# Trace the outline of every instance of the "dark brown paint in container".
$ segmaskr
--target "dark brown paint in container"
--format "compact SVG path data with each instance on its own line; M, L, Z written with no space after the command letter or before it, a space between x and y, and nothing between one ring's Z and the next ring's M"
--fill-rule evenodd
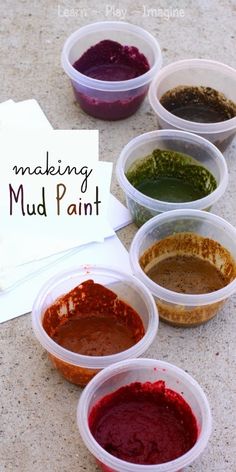
M189 121L203 123L215 123L225 121L235 117L236 115L236 104L230 100L222 93L210 87L180 85L168 91L161 97L160 102L164 108L166 108L169 112L178 117Z

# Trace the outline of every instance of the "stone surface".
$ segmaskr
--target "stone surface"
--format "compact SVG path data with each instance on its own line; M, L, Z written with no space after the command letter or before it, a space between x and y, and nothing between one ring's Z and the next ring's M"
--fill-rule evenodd
M236 68L235 48L236 44L235 0L182 0L175 3L184 12L182 17L172 18L171 12L176 6L171 6L164 1L156 2L133 0L106 3L92 0L87 2L8 0L1 3L1 78L0 101L11 98L17 101L33 97L37 99L54 127L61 129L100 129L100 158L115 162L123 146L133 137L156 128L156 121L147 100L136 115L124 121L113 123L99 121L84 114L75 103L69 81L60 66L60 54L64 41L70 33L82 25L99 20L118 20L119 9L128 9L122 19L144 27L157 37L162 48L164 64L180 59L197 57L215 59ZM92 457L81 441L76 427L76 408L81 390L63 380L52 367L45 352L35 339L31 327L30 314L0 325L1 383L0 472L77 472L98 470ZM217 317L207 324L194 329L176 329L161 323L156 340L146 354L147 357L164 359L188 371L202 386L209 398L213 415L213 431L208 447L201 457L186 470L194 472L236 472L235 431L235 366L236 298L234 295ZM215 206L213 211L236 226L236 146L235 141L226 154L230 175L229 185L226 194ZM136 228L132 225L118 233L128 249ZM114 176L111 189L117 197L124 200ZM143 9L161 8L158 17L146 14Z

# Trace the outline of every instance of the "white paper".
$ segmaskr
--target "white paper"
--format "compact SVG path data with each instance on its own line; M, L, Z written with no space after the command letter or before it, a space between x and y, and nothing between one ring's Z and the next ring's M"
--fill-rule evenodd
M4 119L5 114L9 111L7 110L10 109L14 104L15 106L15 102L11 99L5 101L1 103L0 104L0 127L1 125L1 120Z
M63 259L72 252L68 250L52 256L40 259L40 260L31 262L26 264L22 264L18 266L10 267L0 272L0 291L12 289L17 285L23 282L29 277L37 272L42 272L44 268L48 267L59 260ZM121 228L131 222L131 218L128 210L111 194L110 195L108 217L109 224L112 226L115 231Z
M110 197L108 207L108 219L109 223L114 230L116 231L132 223L132 218L130 213L128 209L115 197L111 194L110 193Z
M16 267L10 268L0 271L0 295L2 291L7 291L15 289L18 286L26 281L34 275L38 273L42 272L51 265L56 263L64 259L75 251L75 248L47 257L40 259L41 260L31 262L26 264L22 264Z
M102 243L93 243L88 246L65 251L58 254L12 268L9 268L0 274L0 290L6 290L0 294L0 322L2 322L23 314L31 310L32 304L37 292L45 281L60 270L64 270L77 263L92 263L114 265L125 271L130 271L127 252L117 237L113 236ZM0 104L0 129L27 128L41 128L50 130L52 127L36 100L32 99L16 103L12 100L8 100ZM117 230L129 224L132 220L129 212L126 207L122 204L110 193L108 208L108 222L113 229Z
M32 132L15 130L13 140L11 130L7 129L0 132L1 173L0 178L0 208L1 212L0 243L0 266L1 270L36 260L84 244L96 241L100 242L114 233L107 220L108 204L110 192L110 184L112 172L112 163L108 162L98 161L98 132L81 130L32 130ZM46 168L58 168L59 162L63 176L57 174L51 175L16 175L13 169L40 169L44 173ZM44 213L38 214L36 210L33 216L27 215L27 205L32 213L33 206L43 208ZM88 202L92 209L92 215L87 217L83 209ZM63 188L63 197L59 203L56 197L59 186ZM77 170L78 174L65 172L68 166ZM69 216L68 211L70 207L76 209L76 213ZM99 211L97 206L93 203L97 198L100 203ZM10 199L9 185L14 190ZM22 192L19 197L20 183ZM96 188L98 193L95 198ZM43 199L43 189L45 194Z
M38 103L35 99L31 99L15 103L14 101L10 99L0 104L0 128L4 123L4 128L23 127L37 128L52 129L52 127ZM131 223L132 219L129 211L117 198L110 194L110 197L108 211L108 220L112 228L116 231Z
M21 284L13 290L0 294L0 322L6 321L31 311L35 299L42 285L48 281L52 277L63 271L77 268L81 265L101 265L116 268L127 273L131 273L131 269L129 263L128 253L116 235L106 239L103 243L92 243L84 247L70 251L65 258L53 263L45 270L35 276L31 275L28 280Z
M17 102L13 102L10 100L3 103L11 102L8 106L5 106L3 110L0 109L0 129L5 129L14 127L29 128L27 129L35 128L48 130L53 128L52 127L38 103L35 99L30 99L25 101Z

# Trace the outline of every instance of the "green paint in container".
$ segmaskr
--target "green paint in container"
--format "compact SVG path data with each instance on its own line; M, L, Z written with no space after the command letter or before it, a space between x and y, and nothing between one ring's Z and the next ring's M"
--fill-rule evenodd
M217 187L217 183L215 178L208 169L200 165L197 160L186 154L170 150L155 149L151 154L140 160L135 162L126 172L126 176L131 185L143 194L151 198L164 202L181 203L194 201L203 198L213 192ZM147 209L134 202L133 213L136 224L140 226L153 215L147 213Z

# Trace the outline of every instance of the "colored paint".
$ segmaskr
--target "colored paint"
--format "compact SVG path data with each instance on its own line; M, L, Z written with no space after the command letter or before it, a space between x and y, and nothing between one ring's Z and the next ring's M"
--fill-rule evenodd
M139 341L145 333L142 321L137 312L125 302L119 299L115 293L102 285L95 283L91 280L87 280L60 298L45 311L43 322L43 327L52 339L66 349L76 353L91 356L104 356L114 354L120 352L129 348Z
M200 199L212 193L217 187L216 179L206 167L200 165L198 161L186 154L170 150L155 149L151 154L135 162L126 172L126 176L132 186L145 195L154 199L167 202L179 203L192 201ZM140 226L152 216L151 210L134 201L130 202L136 225Z
M118 81L128 81L146 73L150 68L147 58L134 46L124 46L117 42L112 40L106 39L90 47L79 59L74 62L73 67L81 73L89 77L97 80L113 82ZM125 91L112 93L108 91L103 93L89 88L82 91L74 88L76 97L84 111L98 118L109 120L116 120L128 117L134 113L140 105L146 94L148 87L145 86Z
M165 382L161 380L154 383L149 382L143 383L136 382L122 387L101 399L93 408L89 417L89 426L94 437L103 449L118 458L131 463L147 465L164 463L180 457L193 447L198 437L198 431L196 419L190 407L181 395L165 386Z
M189 86L181 85L168 91L161 97L160 102L164 108L173 114L185 120L203 123L215 123L228 120L236 116L236 103L230 100L222 93L210 87L198 86Z
M228 282L227 278L221 272L221 271L210 262L194 255L182 255L176 254L156 262L156 263L147 273L148 277L158 284L166 288L175 292L193 294L198 294L209 293L223 288Z

